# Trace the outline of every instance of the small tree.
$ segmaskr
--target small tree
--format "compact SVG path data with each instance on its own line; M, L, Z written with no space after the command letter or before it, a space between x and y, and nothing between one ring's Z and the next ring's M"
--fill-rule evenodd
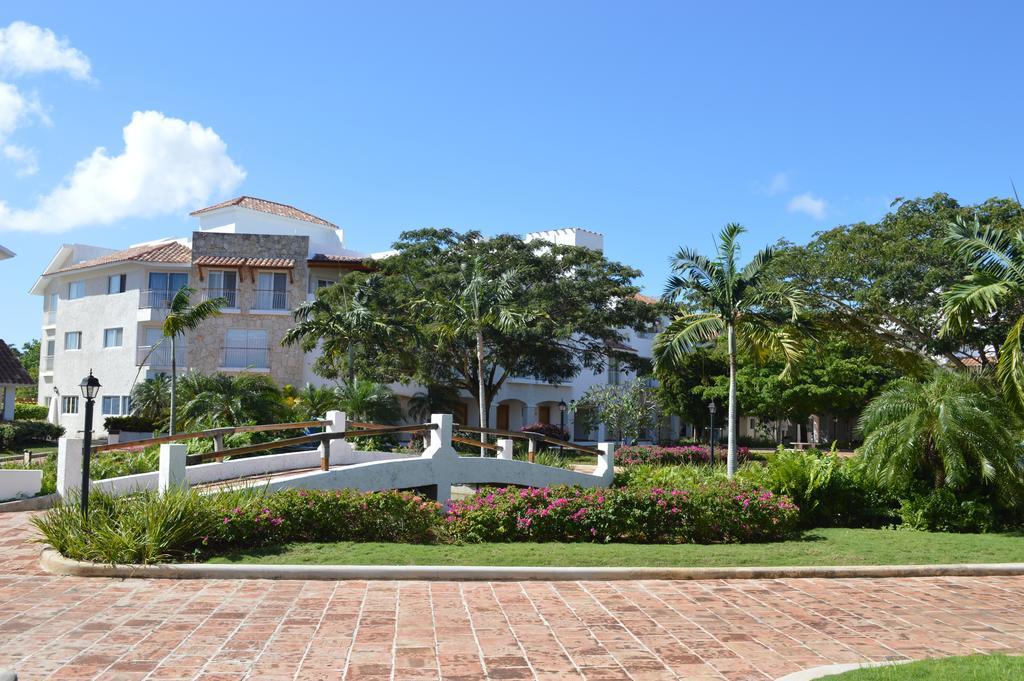
M161 373L140 383L136 383L131 393L132 414L143 418L162 423L167 417L170 404L170 381L166 374Z
M173 436L176 431L177 401L177 384L176 355L177 339L187 332L196 330L204 320L220 314L220 309L228 305L228 300L222 296L191 305L191 296L195 293L194 289L186 286L178 290L172 299L162 327L163 336L170 340L171 352L171 364L170 411L168 433Z
M572 402L570 406L575 418L589 430L594 428L599 423L603 423L608 431L619 441L635 441L644 433L656 427L660 418L657 399L655 391L640 381L633 381L624 385L603 385L590 387L580 399Z

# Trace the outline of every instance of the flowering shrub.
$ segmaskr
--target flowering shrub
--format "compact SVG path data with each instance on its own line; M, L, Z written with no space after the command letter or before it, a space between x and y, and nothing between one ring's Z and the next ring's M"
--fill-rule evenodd
M688 490L583 489L576 487L534 488L488 488L469 498L452 504L445 519L449 532L458 540L480 542L493 541L683 543L756 542L781 540L791 535L797 526L798 509L789 499L761 489L746 487L731 481L708 482Z
M346 489L342 490L286 490L237 502L226 496L227 505L220 505L217 511L220 517L219 531L207 539L207 544L218 543L229 546L254 546L293 542L364 541L419 543L434 540L440 509L438 503L413 493L395 491L367 493Z
M528 432L537 433L549 437L564 440L570 440L568 432L564 430L558 425L538 422L523 427L519 430L522 432Z
M701 463L710 463L710 448L703 445L682 445L680 446L627 446L616 449L615 459L616 465L628 466L645 464L658 465L671 465ZM751 459L750 449L746 447L739 447L737 454L738 461L743 462ZM728 451L724 447L716 447L716 461L724 462Z

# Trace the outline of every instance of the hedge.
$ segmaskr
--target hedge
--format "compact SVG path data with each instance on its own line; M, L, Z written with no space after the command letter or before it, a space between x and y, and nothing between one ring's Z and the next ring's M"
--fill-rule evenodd
M64 428L45 421L25 420L0 424L0 450L10 450L15 448L52 442L64 434Z
M28 402L15 402L14 416L15 420L47 420L49 410L46 406Z

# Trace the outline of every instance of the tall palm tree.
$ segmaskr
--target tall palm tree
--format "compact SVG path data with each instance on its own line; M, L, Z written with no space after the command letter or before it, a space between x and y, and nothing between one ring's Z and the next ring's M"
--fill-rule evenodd
M998 353L996 372L999 381L1007 396L1019 407L1024 408L1024 309L1021 304L1024 294L1024 229L1008 230L982 226L977 216L969 223L961 218L949 225L948 244L971 265L974 271L961 282L952 286L944 295L944 310L946 319L942 330L943 334L962 331L977 321L1005 308L1022 312L1011 327Z
M485 374L486 355L485 348L485 333L491 329L498 329L505 332L521 330L533 319L539 316L538 312L518 304L525 285L519 272L515 270L507 270L496 276L486 271L482 259L478 256L470 263L463 263L461 272L462 278L462 291L458 298L451 300L433 301L431 304L436 315L438 336L442 343L457 339L469 339L475 342L477 366L479 423L482 428L488 425L485 387L486 383ZM480 443L487 443L487 436L481 432ZM485 448L481 447L481 456L485 456Z
M235 376L223 374L202 375L197 372L190 372L181 378L181 393L182 401L181 418L183 423L192 428L208 428L234 426L256 423L274 423L285 409L280 392L271 378L258 374L242 374Z
M671 262L674 273L667 282L663 299L686 304L666 329L656 336L653 349L656 364L670 366L694 349L715 342L724 334L727 340L729 369L728 448L727 470L730 477L736 472L737 463L736 421L737 417L737 359L739 350L745 350L759 359L770 353L781 355L785 362L784 374L801 355L800 343L790 327L799 317L803 297L796 288L784 282L769 278L766 271L776 254L771 247L760 250L747 265L741 268L737 262L740 250L738 238L746 229L731 222L721 232L716 242L716 258L710 259L688 248L680 248Z
M178 290L171 300L162 328L164 338L169 339L171 348L171 374L169 434L174 435L176 431L177 397L176 349L178 338L187 332L196 330L204 320L220 314L220 309L228 305L228 300L223 297L212 298L193 305L190 300L196 289L185 286Z
M380 290L381 281L379 275L372 275L364 280L354 284L345 279L334 285L319 291L315 299L301 304L294 312L295 326L287 331L282 341L284 345L298 344L304 352L311 352L319 346L318 373L326 378L336 379L341 366L346 366L346 381L350 383L355 380L355 348L367 338L388 338L405 329L376 312L369 300Z
M861 417L859 427L865 439L858 453L870 472L890 485L905 485L921 478L927 479L936 489L947 485L954 489L967 488L980 482L994 485L1003 500L1012 504L1018 499L1024 478L1024 450L1019 437L1019 422L1003 400L979 380L961 372L938 368L927 382L904 378L894 382L868 405Z

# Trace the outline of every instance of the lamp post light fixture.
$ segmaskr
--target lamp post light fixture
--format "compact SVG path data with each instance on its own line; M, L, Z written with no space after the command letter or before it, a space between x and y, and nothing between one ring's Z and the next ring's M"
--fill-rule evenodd
M565 416L567 405L564 400L560 400L558 404L558 408L560 413L560 428L562 432L561 434L563 437L566 435L565 426ZM563 452L563 448L561 444L559 447L559 452L560 456Z
M80 492L81 500L81 509L83 516L87 518L90 475L90 460L92 437L94 401L98 394L101 385L98 379L94 377L90 368L88 377L83 378L79 386L85 402L85 416L82 465L82 483Z
M713 400L708 405L708 409L710 417L709 451L709 462L713 467L714 463L714 449L715 445L714 438L714 417L717 410L717 406Z

